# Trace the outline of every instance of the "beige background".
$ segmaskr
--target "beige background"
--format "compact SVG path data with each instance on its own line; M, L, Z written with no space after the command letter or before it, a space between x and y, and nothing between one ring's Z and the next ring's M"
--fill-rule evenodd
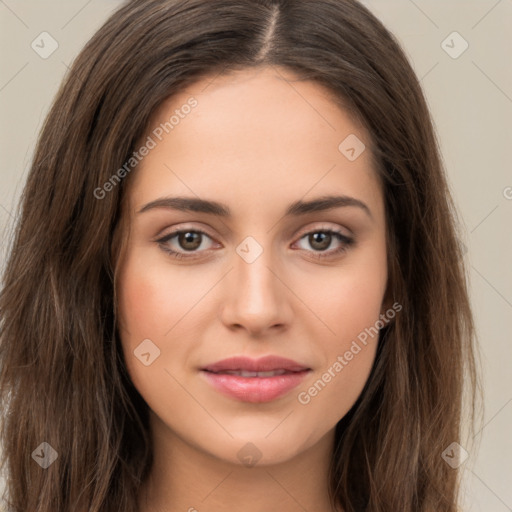
M471 293L481 345L485 393L485 412L479 450L470 450L469 457L462 467L465 471L464 511L512 512L512 371L512 327L512 231L510 226L512 217L512 36L512 0L413 0L365 0L365 4L383 21L402 43L424 87L437 129L452 189L466 227L466 256L470 265ZM58 86L74 57L111 12L121 3L117 0L54 0L50 1L0 0L0 120L0 231L2 235L0 263L3 267L8 232L14 221L14 209L25 181L37 135ZM49 32L60 46L48 59L42 59L31 47L31 42L44 31ZM469 45L468 49L455 59L443 49L442 42L454 48L448 51L458 53L463 47L463 40L451 35L456 30Z

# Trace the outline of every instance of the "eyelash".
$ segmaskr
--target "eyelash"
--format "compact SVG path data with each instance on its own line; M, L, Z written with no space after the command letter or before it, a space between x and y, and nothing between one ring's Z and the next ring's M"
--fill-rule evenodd
M334 235L343 245L337 249L329 251L313 251L314 258L321 259L331 258L345 253L355 242L354 238L350 238L338 231L330 229L316 229L303 234L299 239L300 240L312 234L316 234L318 233ZM204 235L209 238L211 238L207 233L199 229L183 229L171 233L156 241L164 252L165 252L175 259L196 259L197 257L194 252L190 253L191 255L172 250L165 244L177 236L183 233L194 233Z

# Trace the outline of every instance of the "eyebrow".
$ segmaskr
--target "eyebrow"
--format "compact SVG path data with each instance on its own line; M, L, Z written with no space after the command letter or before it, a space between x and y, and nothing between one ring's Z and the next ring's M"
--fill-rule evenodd
M197 198L181 197L163 197L150 202L143 206L138 212L140 214L156 208L162 208L171 209L179 211L203 213L218 216L224 218L228 218L232 215L228 206L218 202L214 201ZM373 220L372 214L368 206L360 200L349 196L341 195L343 196L325 196L309 201L297 201L289 205L285 213L284 217L295 216L299 216L311 213L329 210L342 207L356 207L361 209Z

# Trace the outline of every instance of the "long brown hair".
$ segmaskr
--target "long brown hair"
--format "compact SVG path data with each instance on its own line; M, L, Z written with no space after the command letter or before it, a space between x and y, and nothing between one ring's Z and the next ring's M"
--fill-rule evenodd
M57 95L42 130L19 209L19 218L6 268L0 300L0 397L3 413L1 437L7 481L7 502L13 512L135 512L139 487L149 473L152 457L148 426L148 407L127 376L119 340L116 315L115 278L120 246L118 229L128 176L101 194L97 193L127 161L147 132L151 116L164 100L200 78L261 65L284 66L302 78L322 84L371 133L371 153L383 184L388 229L389 297L403 305L402 313L381 331L376 361L363 393L348 414L338 423L330 477L331 500L346 510L444 512L456 511L458 473L440 457L444 449L460 439L465 382L469 383L470 411L474 410L476 381L473 320L467 289L467 273L460 245L459 220L448 188L430 115L418 80L395 37L363 6L354 0L137 0L126 3L106 21L75 60ZM57 459L46 469L35 463L35 449L41 458L55 452Z

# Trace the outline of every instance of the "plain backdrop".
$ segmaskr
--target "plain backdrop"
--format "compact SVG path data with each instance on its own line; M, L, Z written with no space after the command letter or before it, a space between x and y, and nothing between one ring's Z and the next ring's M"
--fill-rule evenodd
M481 348L485 403L479 449L471 450L463 467L465 480L464 511L512 512L512 373L510 368L512 361L512 231L511 227L512 213L512 0L365 0L366 4L397 37L408 55L425 91L439 138L450 185L466 229L462 242L467 250L471 294ZM4 265L8 234L15 220L15 208L27 175L38 133L55 93L68 67L86 42L120 4L119 0L38 0L0 0L0 162L0 231L2 238L0 265ZM46 31L58 43L58 48L45 60L31 46Z

